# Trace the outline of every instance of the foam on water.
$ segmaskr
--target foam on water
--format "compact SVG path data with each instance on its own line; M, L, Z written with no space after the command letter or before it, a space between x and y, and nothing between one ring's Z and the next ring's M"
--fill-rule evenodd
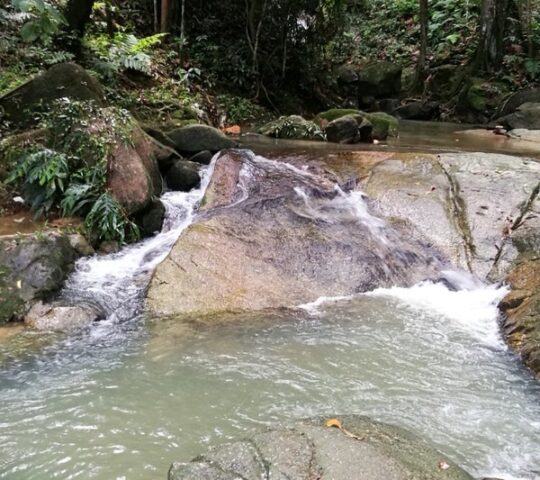
M475 338L480 342L495 348L506 348L501 336L498 321L500 313L497 307L499 303L510 290L505 286L495 285L478 285L471 288L465 288L458 290L454 290L441 282L436 283L427 281L408 288L401 287L381 288L365 294L370 296L389 297L397 299L404 303L408 306L421 312L437 313Z

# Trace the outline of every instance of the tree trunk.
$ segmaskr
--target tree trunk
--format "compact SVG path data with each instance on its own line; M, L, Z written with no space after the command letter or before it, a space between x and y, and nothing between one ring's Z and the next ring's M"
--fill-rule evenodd
M167 33L169 32L170 22L170 16L171 4L170 0L161 0L161 18L160 29L162 33Z
M428 0L420 0L419 10L420 26L420 38L421 36L419 58L417 67L418 79L419 81L423 82L426 76L426 62L427 54L428 32L428 23L429 19L428 14Z
M79 39L83 37L87 25L90 19L94 2L94 0L68 0L64 15L66 19L69 31L77 38Z
M420 44L419 53L414 80L410 88L410 94L424 91L424 82L427 76L426 71L427 48L428 42L428 27L429 17L428 0L419 0L419 11L420 33Z
M86 27L91 17L94 0L68 0L64 13L67 24L66 30L68 35L63 40L63 46L78 58L81 56L82 44L82 39L84 35Z
M504 53L504 38L509 4L509 0L482 0L482 7L480 21L480 36L475 59L475 66L476 70L491 71L498 69L501 65L502 60Z

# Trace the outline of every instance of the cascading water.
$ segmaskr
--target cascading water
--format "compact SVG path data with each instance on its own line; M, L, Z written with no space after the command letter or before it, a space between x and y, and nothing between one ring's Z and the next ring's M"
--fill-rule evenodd
M161 197L166 209L165 221L161 233L141 243L125 248L121 252L103 257L84 258L77 262L75 272L70 276L62 293L62 299L76 304L87 303L98 310L101 315L109 321L126 320L132 319L140 308L141 296L155 267L163 260L182 231L192 223L198 205L202 199L211 177L214 161L202 171L200 188L187 192L167 192Z
M165 479L170 462L190 459L211 444L242 436L252 429L297 417L355 412L405 427L434 442L443 452L477 476L532 480L540 476L540 388L507 350L498 333L496 302L506 293L504 287L485 285L464 272L440 271L440 282L427 282L408 288L388 288L350 297L322 298L301 308L236 315L236 320L214 318L212 323L167 321L137 322L143 294L153 269L164 258L180 233L192 222L210 176L211 166L197 192L166 194L167 218L162 234L110 256L80 260L62 295L63 302L92 304L107 319L85 331L58 337L51 345L5 364L0 376L0 478L12 480L72 479L125 480ZM296 189L302 214L330 223L340 216L356 221L380 240L382 254L392 247L393 231L385 222L371 214L362 193L337 191L327 198L312 198L308 188ZM309 181L312 173L288 164L253 156L239 177L244 184L236 204L249 200L249 178L260 168L283 172ZM28 332L19 342L31 344L35 336Z

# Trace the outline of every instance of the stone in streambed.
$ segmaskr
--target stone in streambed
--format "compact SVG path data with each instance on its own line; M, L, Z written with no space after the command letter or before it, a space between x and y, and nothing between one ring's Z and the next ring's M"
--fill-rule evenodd
M340 179L326 170L302 164L295 170L277 162L259 161L248 152L226 150L218 159L197 220L181 235L169 256L155 271L148 292L148 308L159 316L198 314L204 315L218 312L285 307L309 302L321 296L348 295L394 284L411 285L423 279L433 277L438 269L438 256L424 244L402 237L399 231L390 231L384 241L378 236L377 228L362 222L346 199L338 198Z
M277 427L243 440L222 446L217 446L188 463L174 463L169 471L168 480L231 480L241 478L245 480L258 480L263 477L282 479L307 480L348 480L352 479L373 480L438 480L473 480L471 476L432 447L417 437L400 428L378 422L359 416L339 416L339 423L344 430L327 427L325 419L318 418L295 422L285 427Z
M143 237L147 237L156 234L161 230L165 216L165 207L161 201L155 198L148 207L135 218L136 223L139 227Z
M200 184L200 175L199 173L201 166L200 164L186 160L178 160L168 171L165 178L167 185L171 190L180 191L188 191L199 186Z
M20 320L33 303L41 299L45 299L57 292L61 287L78 255L67 237L59 235L51 234L40 237L31 236L20 238L0 238L0 324L13 320Z
M210 164L213 157L213 153L208 150L204 150L196 154L189 158L190 161L204 165L208 165Z
M26 325L37 330L52 331L68 331L82 328L99 319L99 314L91 308L86 306L62 306L48 305L38 301L30 310L25 317L24 321Z
M176 151L186 155L193 154L206 150L215 153L221 150L235 147L236 143L216 128L205 125L196 124L173 130L167 133L167 137L171 140Z
M325 133L328 141L330 142L346 144L353 144L361 142L370 142L372 139L372 134L373 126L369 121L365 120L359 115L346 115L330 122L325 129Z

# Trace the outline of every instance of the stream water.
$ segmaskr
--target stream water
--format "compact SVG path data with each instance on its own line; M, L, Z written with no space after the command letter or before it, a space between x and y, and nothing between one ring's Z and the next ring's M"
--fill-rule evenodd
M42 335L29 332L13 337L0 347L0 478L15 480L69 479L130 480L164 479L171 461L186 461L211 445L242 436L267 424L318 414L358 413L405 427L435 443L444 453L475 475L528 480L540 478L540 387L505 346L499 335L497 303L506 292L505 287L485 285L460 272L444 272L447 283L425 283L409 288L381 289L355 297L315 299L313 303L262 314L224 315L209 322L196 319L188 322L144 318L140 313L144 289L155 266L163 259L180 233L192 222L212 169L210 165L199 191L165 194L168 216L162 234L112 256L80 260L62 295L71 303L88 303L100 310L105 319L77 333ZM346 204L357 203L356 213L371 224L377 221L367 211L362 196L353 191Z

